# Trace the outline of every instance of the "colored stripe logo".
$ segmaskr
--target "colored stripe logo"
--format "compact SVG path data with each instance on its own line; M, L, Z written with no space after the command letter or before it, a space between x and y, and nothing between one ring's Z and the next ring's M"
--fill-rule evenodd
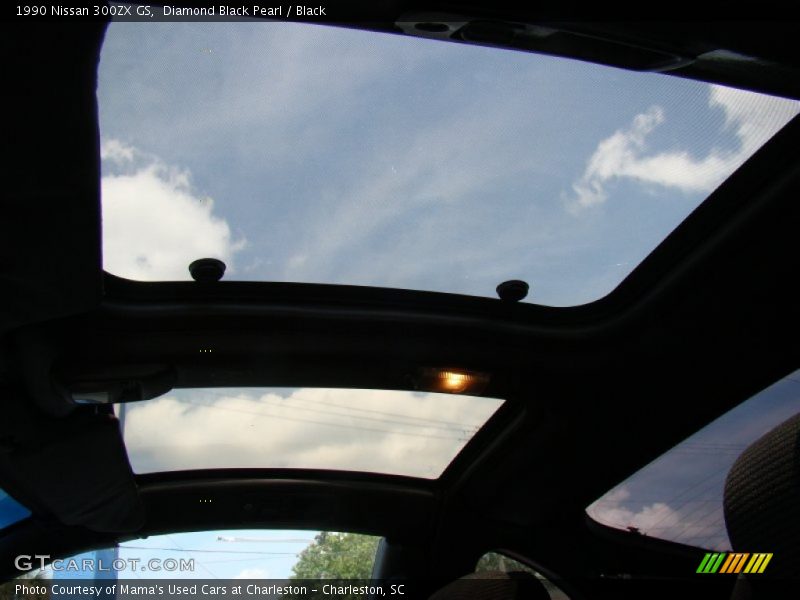
M763 573L773 556L773 553L706 553L697 569L696 573L711 574L717 573L730 574L746 573L749 574L758 574Z

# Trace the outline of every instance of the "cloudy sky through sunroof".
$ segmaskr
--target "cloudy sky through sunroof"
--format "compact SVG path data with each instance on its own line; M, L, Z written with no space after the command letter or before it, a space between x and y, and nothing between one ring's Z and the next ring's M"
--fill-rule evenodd
M530 301L557 306L581 304L606 295L725 178L798 111L798 103L654 74L633 73L564 59L337 28L287 23L115 23L110 27L102 53L99 86L103 168L104 266L111 273L140 280L188 279L187 264L203 255L221 258L229 265L227 279L372 285L492 296L499 282L518 277L532 284Z
M217 468L291 468L347 470L432 478L438 477L463 447L503 403L500 399L436 393L374 390L307 388L293 389L221 388L176 390L156 399L124 405L123 427L125 443L133 470L138 473Z

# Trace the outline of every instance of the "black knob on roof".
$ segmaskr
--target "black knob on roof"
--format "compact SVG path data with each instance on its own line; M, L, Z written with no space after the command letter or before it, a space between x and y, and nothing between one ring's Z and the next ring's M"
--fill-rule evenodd
M504 301L517 302L525 298L529 291L529 286L525 281L517 280L510 280L502 283L497 286L496 290L499 298Z
M225 263L220 260L212 258L202 258L192 262L189 266L190 273L193 279L198 282L215 282L220 280L224 274L226 269Z

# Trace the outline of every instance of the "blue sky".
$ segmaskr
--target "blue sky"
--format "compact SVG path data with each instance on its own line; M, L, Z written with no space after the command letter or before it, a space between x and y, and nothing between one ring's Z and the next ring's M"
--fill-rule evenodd
M180 573L179 578L214 579L279 579L288 578L300 552L312 541L317 532L313 531L281 530L236 530L181 533L151 537L140 540L133 540L121 544L119 558L137 558L143 562L152 558L164 559L195 558L195 571ZM119 575L126 578L136 578L132 572ZM152 576L139 573L139 577L146 578ZM164 573L164 577L171 578L175 576Z
M103 165L104 265L112 273L139 279L187 279L190 261L209 254L229 263L228 279L323 282L408 288L491 296L499 282L518 277L531 283L530 301L559 306L585 303L609 293L710 191L798 111L799 104L661 75L635 73L556 58L345 29L290 23L113 23L102 51L99 86Z
M69 557L59 564L60 571L45 570L46 575L60 579L85 579L94 574L103 577L113 569L117 571L118 578L129 580L133 583L138 579L285 579L291 576L291 570L301 552L313 541L317 531L294 530L259 530L221 530L175 533L130 540L120 543L116 558L126 561L113 567L114 556L105 553L97 554L93 551ZM84 558L93 559L95 568L80 570ZM182 564L180 561L194 560L193 568L183 568ZM71 557L78 561L73 565L68 564ZM159 570L153 571L152 566Z

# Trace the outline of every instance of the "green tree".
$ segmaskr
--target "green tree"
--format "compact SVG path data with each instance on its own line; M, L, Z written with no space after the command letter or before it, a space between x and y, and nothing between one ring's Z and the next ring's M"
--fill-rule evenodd
M366 579L370 577L379 537L350 533L320 532L309 546L303 550L292 570L291 580L304 579Z

